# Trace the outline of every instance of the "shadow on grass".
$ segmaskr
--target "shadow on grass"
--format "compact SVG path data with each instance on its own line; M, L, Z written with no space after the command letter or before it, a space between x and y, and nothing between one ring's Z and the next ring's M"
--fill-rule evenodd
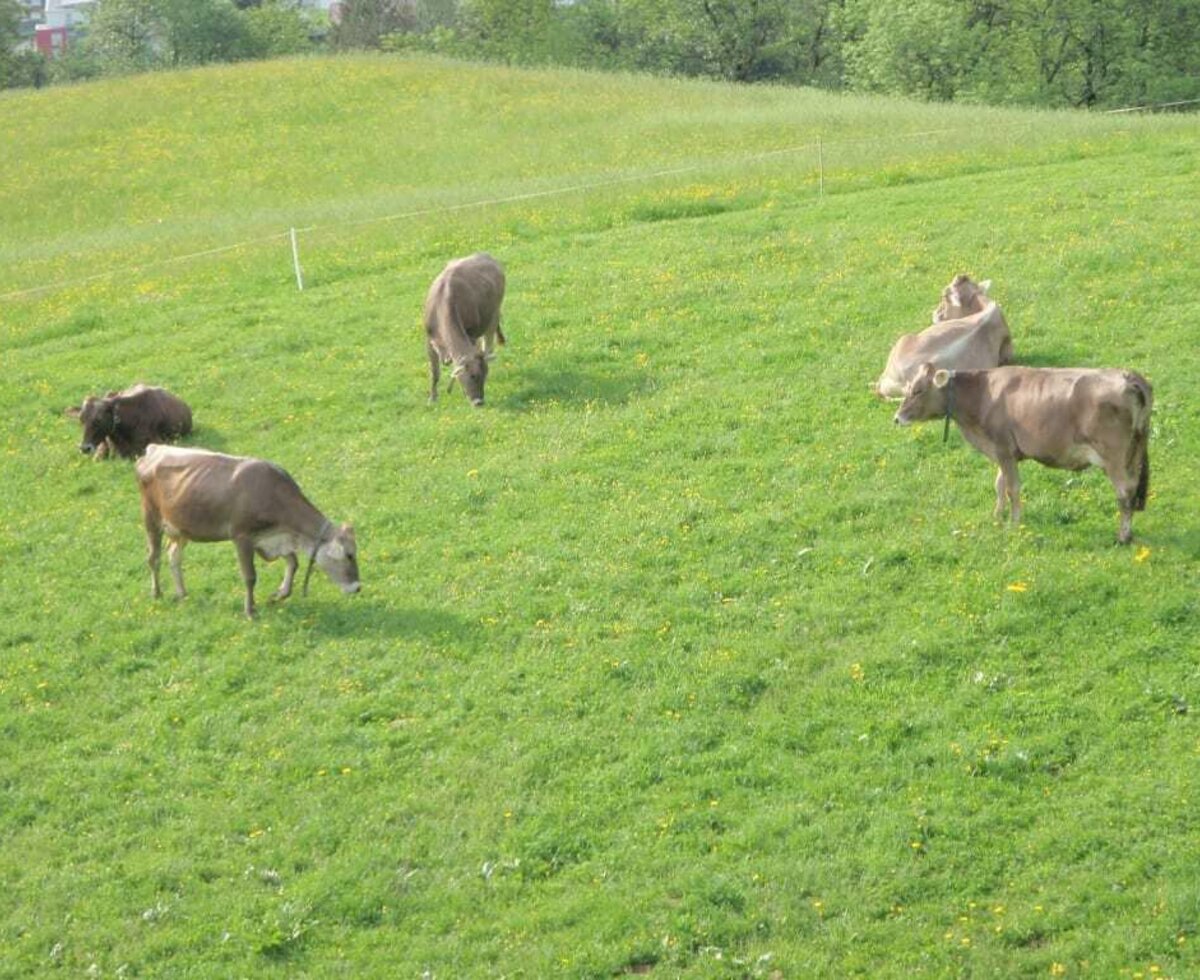
M1072 356L1066 353L1027 351L1018 351L1009 365L1042 368L1060 368L1088 366L1083 358Z
M1144 522L1148 525L1153 518L1135 516L1133 528L1134 537L1132 545L1135 550L1141 546L1160 547L1170 547L1194 558L1200 557L1200 527L1186 528L1157 529L1152 526L1147 530L1140 528L1139 523Z
M227 440L220 430L207 425L195 426L190 434L175 441L175 444L190 448L198 448L221 452L228 452Z
M398 607L371 595L365 585L363 593L348 597L338 596L330 591L318 597L313 594L321 587L314 584L307 600L297 594L287 601L287 608L293 616L309 621L313 629L331 637L365 637L375 639L438 639L466 647L474 645L481 635L481 627L473 621L442 609L411 606ZM280 603L270 603L278 608Z
M625 405L635 396L651 389L654 383L652 377L643 373L615 370L610 366L599 366L593 373L576 366L547 366L522 368L519 385L514 389L505 387L502 380L497 378L501 392L493 404L512 410L523 411L548 403L579 403L598 402L616 406Z

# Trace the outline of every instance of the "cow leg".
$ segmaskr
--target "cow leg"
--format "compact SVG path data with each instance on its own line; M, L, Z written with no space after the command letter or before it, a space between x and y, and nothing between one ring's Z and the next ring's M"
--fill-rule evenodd
M437 387L440 377L441 359L439 354L431 343L427 343L427 353L429 358L431 379L429 401L431 403L436 402L438 395Z
M994 512L994 519L998 521L1002 519L1006 510L1006 485L1005 480L1004 469L998 469L995 481L996 501Z
M1131 543L1132 537L1132 516L1138 481L1137 476L1130 477L1118 462L1117 464L1106 466L1106 472L1115 490L1120 514L1120 523L1117 543L1124 545Z
M1120 524L1118 538L1118 543L1124 545L1130 544L1132 539L1132 508L1125 499L1119 497L1120 513Z
M237 550L240 569L246 590L244 610L247 617L252 619L255 615L254 590L256 582L256 572L254 562L254 545L252 540L246 537L240 537L233 539Z
M159 576L162 530L161 517L156 509L143 498L143 515L147 539L147 563L149 567L151 576L151 590L153 598L161 598Z
M274 597L279 600L286 599L292 594L293 582L298 566L298 560L295 553L290 553L285 556L286 567L284 579Z
M183 580L182 571L182 555L185 542L182 538L171 538L168 545L168 551L171 571L174 581L177 598L182 599L186 597L186 591Z
M1005 460L1000 463L1000 476L997 481L998 487L1002 481L1008 497L1011 508L1011 522L1014 526L1020 524L1021 516L1020 485L1018 467L1015 460Z

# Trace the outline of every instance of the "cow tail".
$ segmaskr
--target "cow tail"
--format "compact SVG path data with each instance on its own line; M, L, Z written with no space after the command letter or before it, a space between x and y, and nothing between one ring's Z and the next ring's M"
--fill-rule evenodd
M1130 452L1132 463L1136 457L1139 473L1139 480L1132 502L1133 509L1139 511L1145 510L1149 490L1150 468L1148 449L1150 417L1153 399L1152 389L1149 383L1139 375L1132 373L1127 374L1128 389L1132 403L1133 441Z
M1141 511L1145 510L1149 487L1150 475L1150 467L1148 451L1148 440L1144 438L1141 441L1141 454L1139 482L1132 502L1134 510Z

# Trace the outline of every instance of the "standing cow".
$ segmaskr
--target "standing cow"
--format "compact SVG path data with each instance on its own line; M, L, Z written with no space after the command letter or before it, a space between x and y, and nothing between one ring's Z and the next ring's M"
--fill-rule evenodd
M431 377L430 402L437 401L441 365L453 364L449 389L458 378L465 394L476 408L484 404L484 386L497 339L503 345L506 339L500 328L500 314L506 286L505 274L499 263L486 252L450 261L432 284L425 299L424 320Z
M1035 368L1012 366L984 370L949 371L927 363L920 368L893 420L899 425L939 418L955 420L966 439L1000 467L996 480L996 517L1003 517L1007 495L1013 524L1020 523L1021 508L1018 462L1029 457L1053 468L1081 470L1093 464L1103 467L1115 490L1120 511L1119 543L1130 543L1132 511L1145 509L1149 483L1148 438L1153 395L1149 381L1134 372L1119 370Z
M297 484L282 468L265 460L230 456L199 449L155 445L135 464L148 543L148 555L153 597L160 598L159 570L162 532L168 535L170 564L178 598L186 595L182 575L182 550L187 541L234 541L245 586L245 614L254 617L255 554L268 561L283 557L288 565L276 598L286 599L291 593L300 553L310 556L303 589L305 594L314 562L348 595L360 590L354 531L349 525L335 526L305 498Z
M84 429L79 450L99 460L114 452L125 458L140 456L151 442L171 441L192 431L192 413L187 404L163 388L137 384L123 391L111 391L102 397L88 396L80 408L68 408L65 413L79 419Z
M977 284L964 275L958 275L943 291L941 303L933 312L933 324L921 332L900 337L892 348L884 371L874 388L881 398L903 398L906 386L926 361L948 370L989 368L1009 363L1012 358L1012 344L1008 326L998 305L986 295L990 280Z

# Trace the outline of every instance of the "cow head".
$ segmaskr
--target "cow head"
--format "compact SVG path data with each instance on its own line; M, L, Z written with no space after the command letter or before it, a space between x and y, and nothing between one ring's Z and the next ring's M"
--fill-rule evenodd
M461 383L464 393L475 407L484 405L484 387L488 372L488 363L494 357L481 351L474 351L466 357L456 361L451 373L451 383L456 379Z
M347 594L357 593L360 589L359 572L357 562L357 550L353 528L349 525L344 524L330 531L319 543L314 559L317 565L327 574L331 581Z
M958 274L943 291L941 301L932 313L932 322L936 323L948 320L957 319L982 311L988 299L988 292L991 284L991 280L985 280L977 284L965 274Z
M944 369L938 369L930 362L925 362L906 388L904 398L894 417L895 424L906 425L917 422L946 416L948 401L948 386L952 378L952 373Z
M65 414L78 418L83 428L83 434L79 449L86 454L91 454L104 445L106 439L114 433L119 423L119 418L116 400L111 395L103 397L88 396L80 408L68 408Z

